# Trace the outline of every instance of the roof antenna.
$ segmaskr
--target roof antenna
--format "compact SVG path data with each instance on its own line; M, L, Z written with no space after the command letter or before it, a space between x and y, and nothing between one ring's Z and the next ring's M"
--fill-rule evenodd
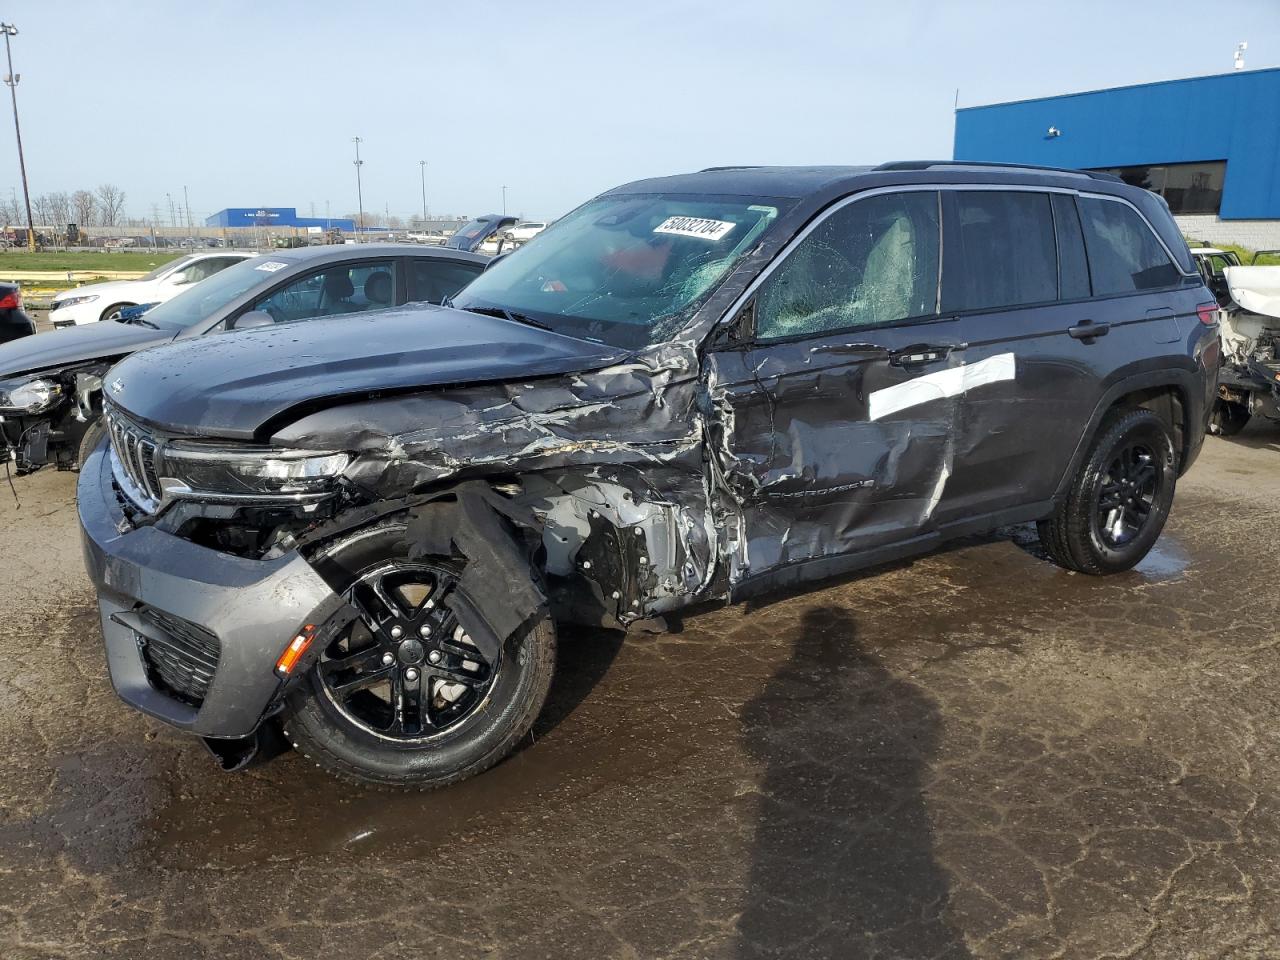
M1244 54L1248 46L1247 42L1241 42L1236 45L1234 56L1234 69L1238 71L1244 69L1245 63Z
M957 87L955 91L955 97L953 106L953 110L958 110L959 88Z

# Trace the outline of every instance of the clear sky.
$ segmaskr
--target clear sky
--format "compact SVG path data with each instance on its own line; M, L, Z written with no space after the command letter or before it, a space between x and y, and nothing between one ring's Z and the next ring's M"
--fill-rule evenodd
M12 42L32 194L115 183L127 191L126 213L144 218L187 185L195 218L228 206L296 206L302 214L346 213L357 206L351 137L362 136L365 210L408 216L421 209L418 160L427 160L428 204L434 213L477 214L501 209L504 183L511 213L552 218L604 188L632 179L730 163L861 163L950 156L956 88L961 106L1231 70L1234 45L1248 40L1247 67L1280 66L1280 0L1128 2L1121 0L912 2L908 0L724 0L720 2L569 0L446 2L299 0L169 0L6 0L0 14L22 31ZM0 103L0 191L20 184L8 105Z

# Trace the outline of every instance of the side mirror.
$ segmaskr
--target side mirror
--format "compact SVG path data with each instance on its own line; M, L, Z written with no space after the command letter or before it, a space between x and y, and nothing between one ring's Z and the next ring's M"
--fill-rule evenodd
M175 285L182 285L193 282L193 278L185 271L180 270L172 274L167 278L169 283Z
M253 310L240 315L233 323L231 329L240 330L266 326L274 324L274 319L267 311Z

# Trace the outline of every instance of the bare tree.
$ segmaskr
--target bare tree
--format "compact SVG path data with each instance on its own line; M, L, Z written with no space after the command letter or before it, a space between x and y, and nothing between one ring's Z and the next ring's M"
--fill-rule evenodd
M21 225L25 228L25 218L18 203L15 199L5 198L0 200L0 217L4 222L4 226L17 226Z
M104 183L97 188L96 194L99 205L100 220L103 226L115 226L121 220L125 199L125 192L114 184Z
M67 224L73 222L73 208L70 196L65 192L57 192L49 195L50 214L54 224L60 231L65 230Z
M31 198L32 213L35 226L48 226L55 222L52 220L51 199L46 193Z
M97 203L93 193L85 190L78 190L70 197L74 213L74 220L81 228L94 226Z

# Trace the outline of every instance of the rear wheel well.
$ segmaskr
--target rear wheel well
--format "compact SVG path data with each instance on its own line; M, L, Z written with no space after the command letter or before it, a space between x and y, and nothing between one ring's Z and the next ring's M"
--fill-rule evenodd
M1191 433L1190 426L1186 419L1188 407L1182 389L1174 385L1162 385L1134 391L1118 397L1107 412L1103 419L1125 410L1139 408L1150 410L1162 419L1172 430L1175 449L1179 457L1179 465L1186 462Z

